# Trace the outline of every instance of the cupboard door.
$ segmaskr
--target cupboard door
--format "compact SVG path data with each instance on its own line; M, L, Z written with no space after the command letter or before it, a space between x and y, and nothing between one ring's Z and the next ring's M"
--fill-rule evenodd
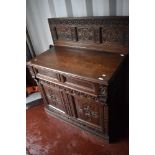
M100 104L88 99L79 97L75 97L75 101L76 109L77 119L79 119L89 124L94 125L100 128L102 128L103 112L103 105Z
M46 98L48 102L49 106L51 106L57 110L62 111L60 112L66 113L66 111L62 96L62 92L55 88L53 88L50 86L46 84L41 85L43 86L46 96Z

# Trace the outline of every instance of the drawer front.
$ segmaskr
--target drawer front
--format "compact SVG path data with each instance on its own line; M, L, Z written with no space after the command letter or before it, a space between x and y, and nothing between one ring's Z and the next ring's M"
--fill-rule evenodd
M82 121L91 125L93 125L101 129L103 126L103 105L100 104L88 99L79 97L74 97L75 104L76 108L77 119L81 120Z
M63 101L62 92L58 90L53 88L47 84L42 84L42 86L44 90L47 101L50 107L51 105L54 109L55 107L57 111L58 110L64 113L66 113L65 105Z
M98 92L98 85L96 82L96 84L92 82L87 81L82 79L75 78L67 76L65 76L65 84L67 85L81 90L84 91L95 94L99 93Z
M47 77L54 78L52 79L57 81L58 79L57 74L54 72L47 69L37 68L37 73L41 74L42 75L49 76Z
M39 73L39 76L36 77L40 78L40 74L42 78L42 76L42 75L47 77L43 77L45 80L49 80L49 78L54 82L55 82L62 85L75 89L80 90L84 92L87 92L88 93L97 95L99 92L99 84L97 83L92 82L85 80L75 77L70 76L68 75L57 73L53 71L47 69L37 68L37 73Z

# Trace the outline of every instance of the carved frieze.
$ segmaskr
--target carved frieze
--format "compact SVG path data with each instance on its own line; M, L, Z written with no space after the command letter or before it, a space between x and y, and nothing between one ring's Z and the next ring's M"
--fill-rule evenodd
M40 83L45 84L52 85L50 86L55 87L59 89L59 90L66 91L64 92L74 95L72 96L76 95L81 97L85 97L85 98L94 100L95 102L99 102L104 105L106 104L107 96L107 92L106 87L101 85L99 88L100 90L99 89L100 93L99 96L94 96L78 91L73 89L67 88L63 86L47 81L43 80L40 80Z
M74 25L78 26L89 25L98 25L96 26L102 25L117 26L128 26L128 19L125 17L109 17L111 18L105 17L92 17L82 18L78 18L74 17L76 18L53 18L49 19L49 24L52 25Z

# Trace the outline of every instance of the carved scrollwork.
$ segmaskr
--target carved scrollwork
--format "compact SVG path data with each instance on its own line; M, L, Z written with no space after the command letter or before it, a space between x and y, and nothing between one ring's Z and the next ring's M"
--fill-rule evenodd
M78 39L84 41L93 41L94 37L94 29L92 28L78 28Z
M89 25L107 25L112 26L110 25L119 26L128 26L128 19L124 17L115 17L111 18L101 17L95 18L97 17L92 18L94 17L80 18L76 18L77 17L73 18L61 18L49 19L49 24L52 25L74 25L78 26Z
M106 104L107 95L107 91L105 86L100 85L99 88L100 93L99 96L93 96L79 91L64 87L54 83L47 81L46 81L42 79L40 82L40 83L44 84L48 84L53 86L51 87L57 87L59 90L66 91L64 92L74 95L72 96L76 95L81 97L85 97L85 98L94 100L95 102L99 102L104 105L105 104Z
M68 27L60 27L62 28L58 27L57 30L58 39L67 40L72 40L72 38L71 29Z

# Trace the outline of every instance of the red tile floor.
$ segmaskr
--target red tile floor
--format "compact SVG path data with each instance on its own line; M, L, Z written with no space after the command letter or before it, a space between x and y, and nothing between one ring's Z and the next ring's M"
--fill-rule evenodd
M68 124L62 121L51 116L44 111L43 105L37 105L37 106L29 108L27 111L26 121L27 125L26 133L27 135L26 149L27 155L128 155L129 153L129 145L128 138L123 138L117 142L110 144L105 143L99 139L94 136Z

